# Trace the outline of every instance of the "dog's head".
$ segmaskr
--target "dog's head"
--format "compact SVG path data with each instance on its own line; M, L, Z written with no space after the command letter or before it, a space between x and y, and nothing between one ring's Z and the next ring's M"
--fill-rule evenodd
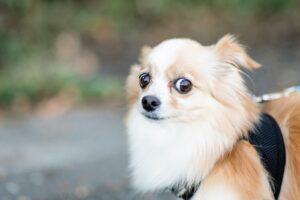
M238 139L246 135L251 127L258 118L258 109L247 91L241 75L243 68L252 70L260 66L247 55L243 47L231 36L227 35L220 39L215 45L203 46L197 42L187 39L173 39L165 41L153 48L144 47L141 54L140 63L133 67L127 83L127 87L130 106L130 110L127 120L127 124L130 148L130 165L133 175L134 186L140 190L154 190L168 187L173 184L183 181L191 185L202 180L210 171L215 164L225 153L230 151Z
M241 74L243 68L250 70L257 69L260 65L248 56L243 47L230 35L226 35L218 41L215 45L209 46L203 46L197 42L189 39L171 39L163 42L153 48L148 47L144 47L141 52L140 63L132 68L131 74L128 79L128 83L127 88L130 105L138 109L139 113L149 120L156 121L167 121L186 122L194 119L216 117L222 112L230 111L220 116L230 115L234 112L238 112L241 117L252 117L245 114L255 108L249 103L250 99L244 84Z

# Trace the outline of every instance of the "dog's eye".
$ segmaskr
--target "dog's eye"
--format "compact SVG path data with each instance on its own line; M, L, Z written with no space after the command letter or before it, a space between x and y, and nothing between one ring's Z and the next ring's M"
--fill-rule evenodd
M148 73L144 73L139 76L140 81L139 81L141 88L145 88L150 82L151 78L149 74Z
M175 89L180 93L184 94L189 92L192 88L192 84L190 80L184 78L180 78L176 80L174 84Z

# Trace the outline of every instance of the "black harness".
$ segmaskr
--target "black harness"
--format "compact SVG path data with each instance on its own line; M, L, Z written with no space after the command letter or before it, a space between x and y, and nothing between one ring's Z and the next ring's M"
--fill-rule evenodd
M284 172L286 160L286 155L284 142L281 130L274 118L267 114L263 114L261 117L260 123L255 127L254 132L250 133L248 140L256 149L261 158L263 164L265 168L268 172L270 176L271 180L270 181L275 199L278 199L280 193Z
M192 198L195 193L200 186L201 182L199 184L195 184L191 186L193 187L187 187L183 185L179 185L175 187L171 188L171 192L178 198L185 199L183 200L188 200Z
M263 164L265 168L268 172L271 179L270 184L273 191L274 197L277 200L279 196L284 173L284 171L286 160L285 146L281 130L274 118L267 114L262 114L259 123L255 125L253 131L250 131L248 137L243 139L249 141L249 143L253 145L260 156ZM190 187L187 187L183 185L179 185L170 189L177 197L182 199L187 200L191 199L194 194L200 186L201 183L197 183Z

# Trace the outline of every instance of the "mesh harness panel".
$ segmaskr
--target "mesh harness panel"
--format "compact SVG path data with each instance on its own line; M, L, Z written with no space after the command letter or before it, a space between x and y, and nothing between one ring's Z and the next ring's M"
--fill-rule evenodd
M271 184L275 200L279 198L280 191L283 178L286 159L285 147L283 138L281 130L274 118L267 114L262 114L260 122L255 126L253 131L249 135L247 139L255 148L261 158L262 163L269 174L271 178L270 183Z

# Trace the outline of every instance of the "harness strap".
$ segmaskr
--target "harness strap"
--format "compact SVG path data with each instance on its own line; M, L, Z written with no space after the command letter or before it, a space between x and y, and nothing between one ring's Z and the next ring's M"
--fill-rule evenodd
M274 118L267 114L262 114L260 122L256 126L255 124L254 130L250 132L248 139L249 143L253 145L260 156L263 164L265 168L268 172L271 178L270 183L272 187L274 198L278 199L280 193L284 172L286 160L285 146L281 130Z
M201 182L198 184L196 184L189 188L185 186L179 186L171 188L171 192L178 198L180 198L184 200L188 200L192 198L194 194L200 186Z

